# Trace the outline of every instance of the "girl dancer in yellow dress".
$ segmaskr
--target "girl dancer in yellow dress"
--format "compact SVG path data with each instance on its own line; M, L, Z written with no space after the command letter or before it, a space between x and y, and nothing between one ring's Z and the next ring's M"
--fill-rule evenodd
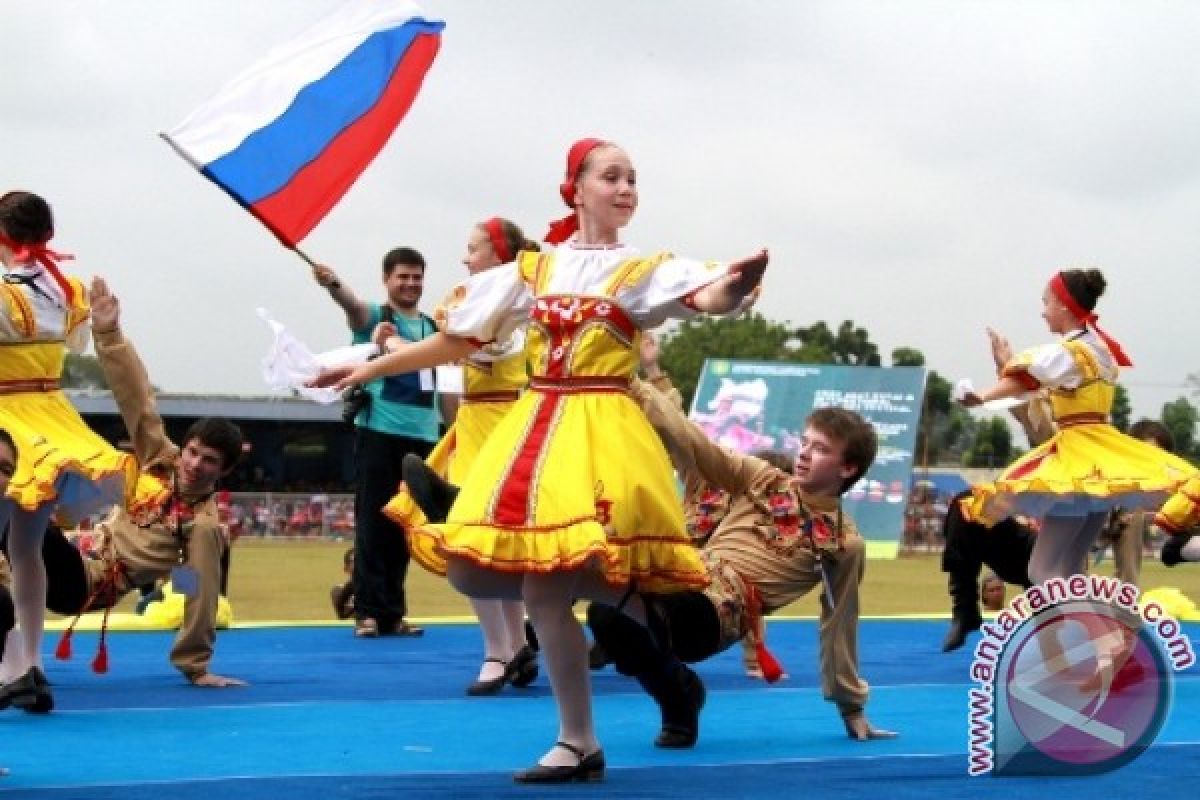
M21 631L21 653L8 653L5 658L22 660L15 673L22 676L5 689L21 684L21 697L29 697L28 684L36 688L29 711L50 711L54 704L42 669L41 644L43 636L47 579L41 555L43 537L52 513L62 525L73 525L88 515L122 501L136 479L137 468L132 457L118 451L89 429L62 392L59 384L67 350L81 353L87 344L89 307L81 281L61 274L56 262L64 257L46 247L54 232L52 213L44 199L30 192L14 191L0 196L0 259L6 271L0 284L0 427L12 434L18 453L16 469L0 503L0 527L9 524L9 553L13 576L15 615Z
M465 595L524 599L541 645L559 713L558 740L534 767L513 776L519 782L559 782L602 779L606 763L593 727L586 640L571 607L577 597L617 604L627 587L654 593L706 586L707 574L686 534L667 453L626 389L637 367L640 331L695 312L730 313L759 284L768 259L765 251L732 264L690 261L663 252L647 256L619 242L619 231L630 221L638 203L635 169L623 149L595 138L572 145L560 194L573 213L553 226L547 241L562 245L550 252L523 254L512 267L492 269L471 278L453 291L439 314L442 333L353 370L326 373L317 382L349 385L382 375L458 360L488 342L502 340L525 323L531 368L529 389L483 445L444 524L424 528L447 559L449 580ZM636 618L644 615L636 597L625 608Z
M462 483L483 443L512 407L528 382L524 345L524 329L517 329L508 340L484 347L463 361L464 391L453 424L425 461L441 477L456 485ZM484 636L484 659L477 678L467 689L468 695L488 695L498 693L506 683L526 687L537 677L536 655L526 640L524 603L515 599L469 598ZM538 243L528 241L520 229L511 221L494 217L472 228L463 262L471 275L512 262L520 251L539 251ZM413 534L429 522L413 501L407 490L400 491L384 509L384 513L406 531L414 558L436 574L446 575L446 559L435 549L418 550L434 540L429 534Z
M1055 274L1043 294L1043 317L1051 331L1064 337L1059 342L1022 352L1003 368L999 382L982 393L970 393L962 400L967 407L1045 387L1048 391L1058 433L1005 469L995 482L974 486L963 507L969 518L989 524L1014 514L1045 518L1029 562L1029 578L1035 583L1072 574L1081 567L1112 506L1129 509L1157 509L1195 470L1187 462L1155 446L1120 433L1109 421L1119 367L1132 365L1118 344L1096 325L1095 307L1107 284L1099 270L1070 270Z

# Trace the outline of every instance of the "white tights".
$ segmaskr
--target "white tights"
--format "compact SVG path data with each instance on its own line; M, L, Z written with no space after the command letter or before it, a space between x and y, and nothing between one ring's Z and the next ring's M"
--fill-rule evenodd
M5 671L14 673L18 676L34 666L42 667L41 649L44 631L47 576L42 556L43 540L52 509L51 505L45 504L32 512L26 511L5 500L0 506L0 526L6 519L9 523L9 558L13 579L13 598L20 645L5 655Z
M599 749L592 716L590 673L587 662L587 643L581 625L574 615L573 604L577 598L616 604L622 598L623 591L606 583L598 572L587 567L574 570L546 573L504 573L485 569L463 559L451 558L446 576L458 591L472 598L493 598L512 601L523 600L538 637L558 710L559 728L557 740L572 745L587 755ZM566 749L553 747L538 762L546 766L575 765L579 758ZM641 616L640 602L625 610L636 618Z

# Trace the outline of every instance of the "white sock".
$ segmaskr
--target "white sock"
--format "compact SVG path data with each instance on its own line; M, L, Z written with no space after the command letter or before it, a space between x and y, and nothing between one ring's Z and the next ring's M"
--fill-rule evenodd
M8 683L20 677L26 670L25 666L23 638L15 627L6 634L4 658L0 665L0 682Z
M1181 550L1181 556L1186 561L1195 562L1200 561L1200 535L1192 535L1189 539L1183 546Z

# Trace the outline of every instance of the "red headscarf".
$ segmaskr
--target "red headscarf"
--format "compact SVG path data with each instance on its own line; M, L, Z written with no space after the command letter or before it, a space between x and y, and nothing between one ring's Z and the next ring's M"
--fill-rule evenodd
M1051 290L1067 310L1075 316L1085 325L1090 326L1105 343L1118 365L1125 367L1133 366L1132 362L1119 343L1097 325L1098 315L1083 308L1071 294L1060 271L1053 277L1049 284Z
M578 174L587 155L595 148L608 144L605 140L594 138L585 138L574 143L568 152L567 161L566 178L560 186L560 195L567 206L573 209L575 208L574 198ZM564 242L579 229L578 214L573 210L569 216L550 222L550 228L543 240L549 243L556 244Z
M505 264L512 260L514 256L510 251L507 239L504 234L503 221L497 217L493 217L482 223L482 228L488 236L494 252L499 262Z
M18 243L0 232L0 243L12 250L14 260L20 263L35 261L45 268L62 290L68 306L72 305L74 300L74 288L57 267L59 261L74 259L74 255L59 253L47 247L48 240L38 243Z

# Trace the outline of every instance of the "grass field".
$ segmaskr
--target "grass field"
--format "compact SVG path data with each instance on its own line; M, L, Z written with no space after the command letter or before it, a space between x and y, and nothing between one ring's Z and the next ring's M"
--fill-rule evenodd
M243 539L235 545L231 575L230 596L237 622L265 620L316 620L333 619L328 590L342 578L342 556L349 544L334 542ZM940 556L933 554L868 562L862 593L863 615L940 614L948 611L945 576L940 570ZM415 565L410 570L407 585L411 617L423 617L470 615L469 604L444 581ZM1200 603L1200 570L1186 565L1171 570L1148 558L1143 565L1142 588L1174 586ZM783 613L811 616L818 613L816 591L786 609ZM1097 571L1111 575L1112 563L1108 558ZM121 610L129 610L132 598L126 598Z

